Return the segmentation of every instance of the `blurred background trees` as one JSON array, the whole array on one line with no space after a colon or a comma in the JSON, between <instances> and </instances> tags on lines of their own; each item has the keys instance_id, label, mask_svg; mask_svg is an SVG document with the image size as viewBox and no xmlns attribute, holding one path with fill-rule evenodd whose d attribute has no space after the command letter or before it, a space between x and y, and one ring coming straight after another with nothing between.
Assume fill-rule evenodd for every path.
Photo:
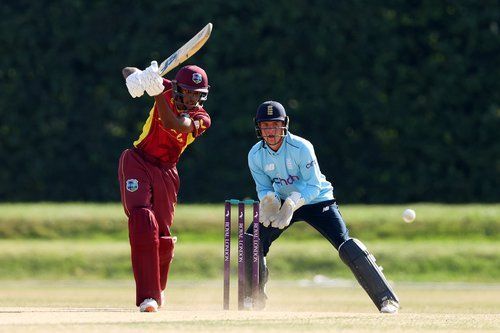
<instances>
[{"instance_id":1,"label":"blurred background trees","mask_svg":"<svg viewBox=\"0 0 500 333\"><path fill-rule=\"evenodd\" d=\"M210 21L215 26L209 43L186 63L195 63L206 69L212 87L205 106L212 118L212 128L185 151L178 166L182 184L179 198L181 202L219 202L229 197L255 197L254 185L246 165L247 152L256 141L253 125L255 110L261 102L271 99L278 100L287 108L292 132L307 138L314 144L323 173L333 182L340 202L360 203L441 202L498 202L500 198L500 35L500 1L390 1L383 4L367 1L142 1L129 4L107 1L8 1L0 3L0 159L0 201L118 201L117 164L120 153L138 137L152 103L152 98L131 99L121 76L121 68L127 66L147 67L153 58L161 62Z\"/></svg>"}]
</instances>

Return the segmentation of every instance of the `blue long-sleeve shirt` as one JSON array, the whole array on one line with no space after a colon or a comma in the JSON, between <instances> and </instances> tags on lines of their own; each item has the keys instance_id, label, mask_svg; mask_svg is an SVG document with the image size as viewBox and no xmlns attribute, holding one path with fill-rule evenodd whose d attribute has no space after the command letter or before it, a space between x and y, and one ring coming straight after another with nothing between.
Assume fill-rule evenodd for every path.
<instances>
[{"instance_id":1,"label":"blue long-sleeve shirt","mask_svg":"<svg viewBox=\"0 0 500 333\"><path fill-rule=\"evenodd\" d=\"M288 133L284 139L283 143L276 153L262 141L255 144L251 149L248 155L248 165L256 185L257 194L260 200L270 191L274 192L283 200L287 198L291 192L300 192L305 201L305 204L312 204L333 199L333 188L331 184L321 172L315 154L313 145L308 141L298 136Z\"/></svg>"}]
</instances>

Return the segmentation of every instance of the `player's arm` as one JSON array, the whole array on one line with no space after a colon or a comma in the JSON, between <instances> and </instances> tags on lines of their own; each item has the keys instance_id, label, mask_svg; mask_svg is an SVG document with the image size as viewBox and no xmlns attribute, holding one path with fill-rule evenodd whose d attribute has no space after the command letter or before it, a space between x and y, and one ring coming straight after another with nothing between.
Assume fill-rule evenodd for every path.
<instances>
[{"instance_id":1,"label":"player's arm","mask_svg":"<svg viewBox=\"0 0 500 333\"><path fill-rule=\"evenodd\" d=\"M173 129L178 132L185 133L190 133L194 131L194 126L193 121L189 117L185 117L181 115L177 115L172 111L163 94L159 94L161 95L154 96L160 119L164 128Z\"/></svg>"},{"instance_id":2,"label":"player's arm","mask_svg":"<svg viewBox=\"0 0 500 333\"><path fill-rule=\"evenodd\" d=\"M255 159L257 158L251 150L248 156L248 163L251 174L255 182L258 196L260 201L259 206L260 213L259 216L259 222L263 224L266 228L270 225L280 208L281 204L279 199L274 191L270 177L266 175L260 167Z\"/></svg>"},{"instance_id":3,"label":"player's arm","mask_svg":"<svg viewBox=\"0 0 500 333\"><path fill-rule=\"evenodd\" d=\"M263 197L267 195L268 192L274 192L274 189L272 185L272 181L270 177L266 174L258 164L261 161L256 161L256 157L253 150L251 150L248 155L248 165L253 179L256 185L256 189L259 200L262 200Z\"/></svg>"},{"instance_id":4,"label":"player's arm","mask_svg":"<svg viewBox=\"0 0 500 333\"><path fill-rule=\"evenodd\" d=\"M306 185L306 187L299 192L291 192L290 194L285 200L275 218L271 218L272 222L272 226L281 229L287 227L290 223L294 212L301 207L310 202L319 195L321 187L321 175L315 154L312 144L308 143L301 148L298 156L296 156L302 178Z\"/></svg>"},{"instance_id":5,"label":"player's arm","mask_svg":"<svg viewBox=\"0 0 500 333\"><path fill-rule=\"evenodd\" d=\"M313 145L309 143L300 148L299 165L300 172L302 175L302 180L306 183L306 187L302 190L300 194L304 199L306 205L313 200L319 195L321 188L321 174L315 153Z\"/></svg>"},{"instance_id":6,"label":"player's arm","mask_svg":"<svg viewBox=\"0 0 500 333\"><path fill-rule=\"evenodd\" d=\"M189 118L174 114L167 102L162 94L164 90L163 81L162 77L158 74L158 65L156 61L152 61L150 67L142 71L134 67L127 67L122 70L122 74L126 80L127 87L132 97L141 97L145 90L149 95L154 97L155 101L163 127L169 129L173 129L178 132L187 133L192 132L194 129L193 121Z\"/></svg>"}]
</instances>

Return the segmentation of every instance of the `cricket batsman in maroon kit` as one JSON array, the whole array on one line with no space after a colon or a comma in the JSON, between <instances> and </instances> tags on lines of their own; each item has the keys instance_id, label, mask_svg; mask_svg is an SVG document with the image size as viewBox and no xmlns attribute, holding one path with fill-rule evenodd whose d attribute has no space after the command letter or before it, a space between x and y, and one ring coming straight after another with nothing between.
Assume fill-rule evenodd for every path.
<instances>
[{"instance_id":1,"label":"cricket batsman in maroon kit","mask_svg":"<svg viewBox=\"0 0 500 333\"><path fill-rule=\"evenodd\" d=\"M176 238L171 235L170 230L173 220L179 185L179 178L176 165L184 149L206 130L211 124L211 119L203 107L203 103L207 98L209 88L207 74L200 67L191 65L182 67L171 82L158 75L158 64L154 60L144 72L133 67L128 67L123 70L128 90L132 97L139 97L146 93L154 98L155 102L143 127L143 131L130 149L126 149L121 155L119 162L118 177L120 185L121 199L128 221L132 265L136 284L136 304L142 312L155 312L164 302L164 291L166 287L169 268L174 255L174 246Z\"/></svg>"}]
</instances>

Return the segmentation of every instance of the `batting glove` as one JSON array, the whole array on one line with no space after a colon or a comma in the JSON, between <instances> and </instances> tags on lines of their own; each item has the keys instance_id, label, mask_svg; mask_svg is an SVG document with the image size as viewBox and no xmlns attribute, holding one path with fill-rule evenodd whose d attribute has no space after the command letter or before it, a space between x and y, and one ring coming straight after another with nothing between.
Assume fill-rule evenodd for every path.
<instances>
[{"instance_id":1,"label":"batting glove","mask_svg":"<svg viewBox=\"0 0 500 333\"><path fill-rule=\"evenodd\" d=\"M263 224L264 227L268 227L272 222L271 218L276 216L280 208L280 201L276 196L274 192L269 192L261 199L259 206L260 211L259 218L259 222Z\"/></svg>"},{"instance_id":2,"label":"batting glove","mask_svg":"<svg viewBox=\"0 0 500 333\"><path fill-rule=\"evenodd\" d=\"M294 211L300 208L306 202L299 192L292 192L289 197L285 200L279 211L275 217L271 218L272 221L271 226L277 228L282 229L286 227L290 224Z\"/></svg>"},{"instance_id":3,"label":"batting glove","mask_svg":"<svg viewBox=\"0 0 500 333\"><path fill-rule=\"evenodd\" d=\"M126 78L126 85L130 95L134 98L139 97L141 97L144 93L144 89L142 85L141 77L142 75L142 71L138 70L135 71Z\"/></svg>"},{"instance_id":4,"label":"batting glove","mask_svg":"<svg viewBox=\"0 0 500 333\"><path fill-rule=\"evenodd\" d=\"M141 75L142 86L149 96L156 96L162 93L164 89L162 77L158 73L158 65L157 61L152 61L150 66L144 70L144 71Z\"/></svg>"}]
</instances>

